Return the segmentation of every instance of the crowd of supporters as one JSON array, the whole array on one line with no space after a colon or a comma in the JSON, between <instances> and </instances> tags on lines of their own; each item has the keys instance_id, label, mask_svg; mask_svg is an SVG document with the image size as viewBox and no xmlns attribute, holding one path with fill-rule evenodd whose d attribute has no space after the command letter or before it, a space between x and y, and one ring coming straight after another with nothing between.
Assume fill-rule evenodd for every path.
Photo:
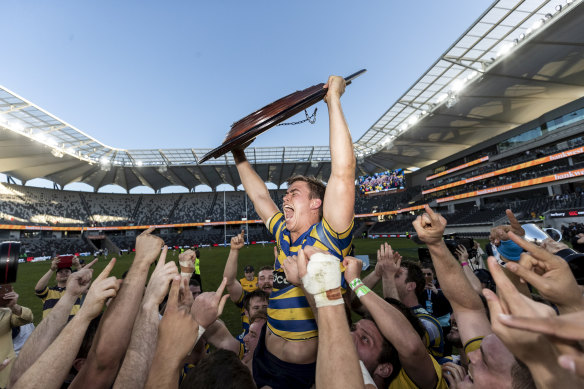
<instances>
[{"instance_id":1,"label":"crowd of supporters","mask_svg":"<svg viewBox=\"0 0 584 389\"><path fill-rule=\"evenodd\" d=\"M315 374L316 387L331 388L491 388L496 386L512 388L576 388L584 386L584 355L578 343L584 339L584 313L582 255L560 242L547 241L539 247L522 239L524 231L513 213L507 212L510 223L491 229L489 247L457 245L443 239L446 219L428 207L423 214L407 221L428 249L420 258L404 258L386 243L381 243L373 271L362 278L360 260L350 256L343 258L344 272L325 263L339 261L309 246L284 262L287 280L302 287L306 294L315 296L318 328L318 349ZM34 329L31 309L18 305L19 290L2 295L2 358L0 387L26 388L93 387L154 387L255 388L254 359L266 351L263 345L269 313L268 298L276 289L271 266L259 269L256 277L253 267L247 266L244 279L237 276L239 251L245 246L244 233L232 235L223 281L216 291L201 293L200 278L196 279L196 255L190 251L179 255L179 266L166 260L165 242L149 230L135 238L136 257L124 280L108 276L115 263L113 259L100 275L94 275L90 264L83 264L76 260L62 267L55 258L35 288L43 306L43 321ZM235 303L242 311L242 333L230 333L219 318L225 304ZM584 236L583 225L573 223L562 228L567 238ZM324 284L321 278L324 267L337 275ZM284 362L276 375L296 374ZM296 388L283 380L273 388ZM344 279L342 291L337 276ZM339 288L338 298L330 291ZM49 283L56 274L56 286Z\"/></svg>"}]
</instances>

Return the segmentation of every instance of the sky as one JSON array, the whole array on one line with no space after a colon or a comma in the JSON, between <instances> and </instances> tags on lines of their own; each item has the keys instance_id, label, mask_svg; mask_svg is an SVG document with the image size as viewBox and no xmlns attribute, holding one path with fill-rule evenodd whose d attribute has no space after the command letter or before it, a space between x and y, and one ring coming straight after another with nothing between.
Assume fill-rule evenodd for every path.
<instances>
[{"instance_id":1,"label":"sky","mask_svg":"<svg viewBox=\"0 0 584 389\"><path fill-rule=\"evenodd\" d=\"M109 146L127 149L178 148L214 148L221 144L232 123L271 102L292 92L326 81L330 74L345 76L363 68L369 71L349 85L341 101L354 141L358 140L385 112L491 4L491 0L354 1L149 1L2 0L0 85L12 91ZM254 146L303 146L328 144L328 120L325 103L319 102L316 123L273 128L256 139ZM290 121L304 118L301 114Z\"/></svg>"}]
</instances>

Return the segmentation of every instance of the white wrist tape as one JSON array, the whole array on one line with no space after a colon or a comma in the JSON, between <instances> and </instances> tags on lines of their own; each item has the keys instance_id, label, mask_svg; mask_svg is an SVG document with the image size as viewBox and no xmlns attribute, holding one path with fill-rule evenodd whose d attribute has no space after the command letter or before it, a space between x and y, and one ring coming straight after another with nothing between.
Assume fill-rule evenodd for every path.
<instances>
[{"instance_id":1,"label":"white wrist tape","mask_svg":"<svg viewBox=\"0 0 584 389\"><path fill-rule=\"evenodd\" d=\"M316 305L318 307L344 304L344 301L340 292L341 274L339 262L338 258L334 257L333 255L321 253L316 253L311 256L307 266L307 274L301 279L305 290L314 296Z\"/></svg>"},{"instance_id":2,"label":"white wrist tape","mask_svg":"<svg viewBox=\"0 0 584 389\"><path fill-rule=\"evenodd\" d=\"M193 349L194 349L196 345L199 341L206 330L205 328L200 325L199 325L197 338L193 346ZM192 350L186 355L191 355L192 351L194 350Z\"/></svg>"},{"instance_id":3,"label":"white wrist tape","mask_svg":"<svg viewBox=\"0 0 584 389\"><path fill-rule=\"evenodd\" d=\"M185 278L190 279L195 269L192 261L187 259L188 260L179 260L180 267L181 273L181 277Z\"/></svg>"},{"instance_id":4,"label":"white wrist tape","mask_svg":"<svg viewBox=\"0 0 584 389\"><path fill-rule=\"evenodd\" d=\"M360 363L361 370L365 385L370 384L368 385L373 385L376 389L377 387L370 374L366 368L364 364L360 359L359 361L359 365Z\"/></svg>"}]
</instances>

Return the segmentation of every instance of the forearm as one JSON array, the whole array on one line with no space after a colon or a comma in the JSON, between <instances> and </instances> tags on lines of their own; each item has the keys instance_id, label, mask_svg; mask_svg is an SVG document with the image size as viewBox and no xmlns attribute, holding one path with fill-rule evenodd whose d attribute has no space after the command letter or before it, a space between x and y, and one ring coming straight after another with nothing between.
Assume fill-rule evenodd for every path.
<instances>
[{"instance_id":1,"label":"forearm","mask_svg":"<svg viewBox=\"0 0 584 389\"><path fill-rule=\"evenodd\" d=\"M393 298L399 300L400 300L396 285L394 279L395 275L384 275L382 278L383 293L383 297L386 298Z\"/></svg>"},{"instance_id":2,"label":"forearm","mask_svg":"<svg viewBox=\"0 0 584 389\"><path fill-rule=\"evenodd\" d=\"M270 196L266 185L247 160L243 151L239 150L233 152L238 172L242 183L247 194L254 205L256 211L264 223L277 212L277 208Z\"/></svg>"},{"instance_id":3,"label":"forearm","mask_svg":"<svg viewBox=\"0 0 584 389\"><path fill-rule=\"evenodd\" d=\"M440 243L426 245L430 252L438 280L444 294L449 301L455 311L458 309L477 310L484 310L483 304L471 285L464 273L460 265L452 255L443 241L438 242Z\"/></svg>"},{"instance_id":4,"label":"forearm","mask_svg":"<svg viewBox=\"0 0 584 389\"><path fill-rule=\"evenodd\" d=\"M215 347L219 349L223 349L231 351L239 355L239 342L231 334L220 320L216 320L213 324L208 327L203 335L207 342L211 344Z\"/></svg>"},{"instance_id":5,"label":"forearm","mask_svg":"<svg viewBox=\"0 0 584 389\"><path fill-rule=\"evenodd\" d=\"M528 355L524 356L518 356L519 359L523 361L531 373L534 383L538 389L567 388L572 388L581 387L582 383L576 375L570 374L560 367L557 361L559 355L551 344L546 341L540 342L539 350Z\"/></svg>"},{"instance_id":6,"label":"forearm","mask_svg":"<svg viewBox=\"0 0 584 389\"><path fill-rule=\"evenodd\" d=\"M368 274L365 278L362 279L363 284L370 288L371 289L373 289L382 278L383 277L378 276L376 272L372 270L372 272Z\"/></svg>"},{"instance_id":7,"label":"forearm","mask_svg":"<svg viewBox=\"0 0 584 389\"><path fill-rule=\"evenodd\" d=\"M137 317L135 322L129 347L127 351L123 362L114 384L114 388L125 388L134 387L141 388L145 386L148 371L149 372L156 347L156 343L159 320L158 311L156 306L143 305Z\"/></svg>"},{"instance_id":8,"label":"forearm","mask_svg":"<svg viewBox=\"0 0 584 389\"><path fill-rule=\"evenodd\" d=\"M482 286L480 281L476 276L470 267L470 266L466 265L462 267L464 274L472 287L472 288L477 294L482 295Z\"/></svg>"},{"instance_id":9,"label":"forearm","mask_svg":"<svg viewBox=\"0 0 584 389\"><path fill-rule=\"evenodd\" d=\"M157 347L145 387L147 389L157 389L162 388L169 389L178 387L180 372L180 360L176 359L173 350L164 350Z\"/></svg>"},{"instance_id":10,"label":"forearm","mask_svg":"<svg viewBox=\"0 0 584 389\"><path fill-rule=\"evenodd\" d=\"M70 312L77 298L66 293L57 303L46 318L43 319L33 332L25 343L13 365L10 376L10 381L13 385L19 377L36 361L58 336L67 323Z\"/></svg>"},{"instance_id":11,"label":"forearm","mask_svg":"<svg viewBox=\"0 0 584 389\"><path fill-rule=\"evenodd\" d=\"M102 317L94 343L90 351L86 364L100 370L110 369L116 372L129 344L133 326L143 295L149 267L136 257L117 295L112 301Z\"/></svg>"},{"instance_id":12,"label":"forearm","mask_svg":"<svg viewBox=\"0 0 584 389\"><path fill-rule=\"evenodd\" d=\"M62 332L48 348L25 373L21 376L13 387L14 389L24 388L28 389L35 388L49 389L54 388L60 388L70 369L76 356L90 321L90 320L83 315L77 314L69 323Z\"/></svg>"},{"instance_id":13,"label":"forearm","mask_svg":"<svg viewBox=\"0 0 584 389\"><path fill-rule=\"evenodd\" d=\"M232 301L237 302L241 295L241 286L236 278L237 274L238 258L239 250L235 250L231 249L224 269L223 277L227 278L227 282L226 286L229 293Z\"/></svg>"},{"instance_id":14,"label":"forearm","mask_svg":"<svg viewBox=\"0 0 584 389\"><path fill-rule=\"evenodd\" d=\"M46 274L42 276L40 280L37 283L35 287L35 291L40 291L44 290L47 286L54 272L51 268Z\"/></svg>"},{"instance_id":15,"label":"forearm","mask_svg":"<svg viewBox=\"0 0 584 389\"><path fill-rule=\"evenodd\" d=\"M363 388L364 385L358 359L349 330L346 319L344 305L335 305L319 308L319 318L318 325L319 329L316 380L316 387L352 388ZM341 369L337 368L340 366L344 367Z\"/></svg>"},{"instance_id":16,"label":"forearm","mask_svg":"<svg viewBox=\"0 0 584 389\"><path fill-rule=\"evenodd\" d=\"M355 170L355 159L352 139L342 109L341 103L339 97L334 97L329 99L328 103L329 123L330 130L329 135L329 140L331 159L331 177L344 177L349 176L354 178Z\"/></svg>"}]
</instances>

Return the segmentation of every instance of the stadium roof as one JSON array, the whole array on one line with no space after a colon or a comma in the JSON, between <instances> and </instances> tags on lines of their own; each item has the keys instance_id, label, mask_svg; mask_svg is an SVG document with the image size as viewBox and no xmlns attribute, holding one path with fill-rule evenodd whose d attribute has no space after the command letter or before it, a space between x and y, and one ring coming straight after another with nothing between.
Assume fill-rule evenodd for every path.
<instances>
[{"instance_id":1,"label":"stadium roof","mask_svg":"<svg viewBox=\"0 0 584 389\"><path fill-rule=\"evenodd\" d=\"M584 6L581 1L501 0L493 4L373 125L355 144L359 173L369 173L390 168L424 167L539 117L544 113L584 96ZM202 184L212 187L225 183L236 187L241 184L230 154L198 165L196 161L211 149L124 150L108 146L1 86L0 88L0 143L0 171L24 181L36 178L46 178L62 186L74 182L85 182L96 189L109 184L116 184L127 190L142 185L158 190L169 185L179 185L190 189ZM327 145L304 147L256 147L247 150L248 157L264 180L280 185L292 174L313 174L326 179L330 173L330 156Z\"/></svg>"}]
</instances>

